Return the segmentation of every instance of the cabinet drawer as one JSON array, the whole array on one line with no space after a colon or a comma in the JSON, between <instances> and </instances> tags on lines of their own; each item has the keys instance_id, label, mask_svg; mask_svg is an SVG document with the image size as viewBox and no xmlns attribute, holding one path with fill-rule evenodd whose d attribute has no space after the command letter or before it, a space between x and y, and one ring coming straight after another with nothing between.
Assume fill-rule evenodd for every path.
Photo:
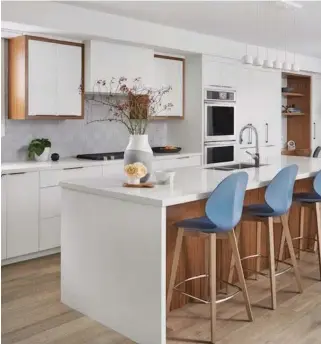
<instances>
[{"instance_id":1,"label":"cabinet drawer","mask_svg":"<svg viewBox=\"0 0 321 344\"><path fill-rule=\"evenodd\" d=\"M94 166L92 167L83 167L67 168L60 170L56 170L40 171L40 187L44 187L57 186L61 180L70 180L80 178L102 177L102 166Z\"/></svg>"},{"instance_id":2,"label":"cabinet drawer","mask_svg":"<svg viewBox=\"0 0 321 344\"><path fill-rule=\"evenodd\" d=\"M40 218L42 219L55 217L60 216L61 210L61 190L60 186L56 186L52 187L44 188L40 189Z\"/></svg>"},{"instance_id":3,"label":"cabinet drawer","mask_svg":"<svg viewBox=\"0 0 321 344\"><path fill-rule=\"evenodd\" d=\"M61 221L60 217L53 217L55 218L45 219L41 219L40 223L39 240L39 250L45 250L53 248L61 246L60 245L60 230L61 224L60 226Z\"/></svg>"},{"instance_id":4,"label":"cabinet drawer","mask_svg":"<svg viewBox=\"0 0 321 344\"><path fill-rule=\"evenodd\" d=\"M62 170L47 170L45 171L40 171L40 187L42 188L47 187L54 186L58 185L62 177Z\"/></svg>"},{"instance_id":5,"label":"cabinet drawer","mask_svg":"<svg viewBox=\"0 0 321 344\"><path fill-rule=\"evenodd\" d=\"M181 156L183 157L172 158L174 159L169 159L155 160L153 163L153 171L160 170L168 169L172 169L184 167L199 166L201 165L201 157L199 156Z\"/></svg>"}]
</instances>

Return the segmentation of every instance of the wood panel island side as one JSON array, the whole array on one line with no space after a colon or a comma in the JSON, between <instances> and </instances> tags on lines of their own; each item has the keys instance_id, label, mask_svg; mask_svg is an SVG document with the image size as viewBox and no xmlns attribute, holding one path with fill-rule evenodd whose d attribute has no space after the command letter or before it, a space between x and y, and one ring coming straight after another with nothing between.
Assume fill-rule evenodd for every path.
<instances>
[{"instance_id":1,"label":"wood panel island side","mask_svg":"<svg viewBox=\"0 0 321 344\"><path fill-rule=\"evenodd\" d=\"M204 206L209 195L222 179L233 172L216 171L202 167L178 168L173 186L167 185L157 186L152 189L129 189L121 187L122 177L110 179L106 178L81 180L60 183L63 189L62 225L61 240L61 292L62 302L140 344L166 344L166 293L177 232L175 223L180 220L204 215ZM294 192L311 191L313 177L321 168L321 159L281 156L269 160L267 167L244 169L250 175L244 204L260 203L264 201L265 186L269 183L281 168L296 163L299 168ZM198 237L184 238L184 244L179 266L177 282L205 272L204 247L204 239ZM256 253L256 225L244 222L241 229L240 254L243 256ZM217 244L217 278L227 280L231 252L226 240L219 240ZM293 203L289 217L290 229L293 237L299 235L299 207ZM196 280L187 284L185 291L202 298L204 289L204 280ZM189 301L186 297L174 292L172 308L180 308ZM312 232L307 236L314 237L315 225L307 212L305 228ZM281 232L279 225L275 224L275 246L279 247ZM263 255L265 252L267 237L263 229L261 240ZM244 261L244 268L255 269L255 260ZM262 258L262 269L268 266Z\"/></svg>"}]
</instances>

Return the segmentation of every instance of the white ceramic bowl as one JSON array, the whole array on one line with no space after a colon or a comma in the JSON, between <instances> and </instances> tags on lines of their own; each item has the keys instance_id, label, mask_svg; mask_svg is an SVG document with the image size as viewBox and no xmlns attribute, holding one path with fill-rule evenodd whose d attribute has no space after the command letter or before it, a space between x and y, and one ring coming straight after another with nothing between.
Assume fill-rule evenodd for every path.
<instances>
[{"instance_id":1,"label":"white ceramic bowl","mask_svg":"<svg viewBox=\"0 0 321 344\"><path fill-rule=\"evenodd\" d=\"M175 171L155 171L154 174L156 178L157 183L162 184L169 184L173 182L175 174Z\"/></svg>"}]
</instances>

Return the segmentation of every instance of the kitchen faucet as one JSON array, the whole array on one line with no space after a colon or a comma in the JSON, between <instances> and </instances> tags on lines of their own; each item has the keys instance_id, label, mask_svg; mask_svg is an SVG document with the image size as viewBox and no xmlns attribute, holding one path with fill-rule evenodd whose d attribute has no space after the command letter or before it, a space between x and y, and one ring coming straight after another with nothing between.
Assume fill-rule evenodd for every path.
<instances>
[{"instance_id":1,"label":"kitchen faucet","mask_svg":"<svg viewBox=\"0 0 321 344\"><path fill-rule=\"evenodd\" d=\"M255 164L255 167L259 167L260 165L259 145L259 138L257 129L251 124L247 124L241 129L239 137L239 141L240 145L243 141L243 137L242 139L243 133L246 129L253 130L255 134L256 138L256 150L255 154L253 154L248 151L245 152L250 155L254 160Z\"/></svg>"}]
</instances>

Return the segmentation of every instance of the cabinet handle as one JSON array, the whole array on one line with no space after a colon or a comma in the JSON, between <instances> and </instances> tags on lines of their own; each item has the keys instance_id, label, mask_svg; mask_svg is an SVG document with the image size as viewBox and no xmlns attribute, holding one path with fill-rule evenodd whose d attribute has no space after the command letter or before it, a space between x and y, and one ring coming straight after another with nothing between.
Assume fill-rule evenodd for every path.
<instances>
[{"instance_id":1,"label":"cabinet handle","mask_svg":"<svg viewBox=\"0 0 321 344\"><path fill-rule=\"evenodd\" d=\"M81 169L84 167L72 167L68 168L64 168L63 170L72 170Z\"/></svg>"},{"instance_id":2,"label":"cabinet handle","mask_svg":"<svg viewBox=\"0 0 321 344\"><path fill-rule=\"evenodd\" d=\"M9 175L21 175L27 173L25 172L16 172L12 173L9 173Z\"/></svg>"},{"instance_id":3,"label":"cabinet handle","mask_svg":"<svg viewBox=\"0 0 321 344\"><path fill-rule=\"evenodd\" d=\"M268 123L264 124L266 125L266 143L268 143L269 139L269 124Z\"/></svg>"},{"instance_id":4,"label":"cabinet handle","mask_svg":"<svg viewBox=\"0 0 321 344\"><path fill-rule=\"evenodd\" d=\"M316 124L314 121L313 126L313 138L315 141L316 137Z\"/></svg>"},{"instance_id":5,"label":"cabinet handle","mask_svg":"<svg viewBox=\"0 0 321 344\"><path fill-rule=\"evenodd\" d=\"M191 158L189 156L186 156L182 157L177 157L177 159L186 159Z\"/></svg>"}]
</instances>

